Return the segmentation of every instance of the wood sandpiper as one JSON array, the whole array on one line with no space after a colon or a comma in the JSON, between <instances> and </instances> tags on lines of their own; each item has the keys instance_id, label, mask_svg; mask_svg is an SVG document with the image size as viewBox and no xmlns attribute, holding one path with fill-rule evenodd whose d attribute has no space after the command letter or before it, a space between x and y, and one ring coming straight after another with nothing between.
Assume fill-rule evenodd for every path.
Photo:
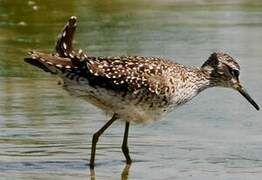
<instances>
[{"instance_id":1,"label":"wood sandpiper","mask_svg":"<svg viewBox=\"0 0 262 180\"><path fill-rule=\"evenodd\" d=\"M96 57L90 55L80 50L74 49L72 45L73 38L76 27L76 17L72 16L60 33L56 45L56 53L52 54L34 51L29 52L30 57L24 59L26 62L53 74L57 75L63 80L63 88L70 92L70 94L83 98L108 113L113 117L100 129L93 135L90 164L90 168L93 169L94 165L97 141L102 133L115 121L120 119L125 121L125 130L122 145L122 150L127 164L131 164L132 161L129 154L128 143L128 134L130 122L142 123L157 120L162 116L177 107L185 103L197 95L202 91L208 88L217 86L222 87L231 88L239 92L259 111L259 107L255 102L248 94L240 84L239 78L240 72L240 66L232 57L225 53L217 52L211 54L201 67L192 67L179 64L167 59L154 57L132 56Z\"/></svg>"}]
</instances>

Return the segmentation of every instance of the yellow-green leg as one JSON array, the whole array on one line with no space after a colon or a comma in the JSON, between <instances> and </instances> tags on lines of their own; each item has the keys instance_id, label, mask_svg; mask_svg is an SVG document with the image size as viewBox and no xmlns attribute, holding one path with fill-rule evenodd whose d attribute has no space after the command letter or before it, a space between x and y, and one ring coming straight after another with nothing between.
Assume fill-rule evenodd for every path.
<instances>
[{"instance_id":1,"label":"yellow-green leg","mask_svg":"<svg viewBox=\"0 0 262 180\"><path fill-rule=\"evenodd\" d=\"M122 152L123 152L126 159L126 164L130 165L132 162L132 161L129 154L128 141L128 135L130 122L126 122L125 126L125 130L124 135L122 146Z\"/></svg>"},{"instance_id":2,"label":"yellow-green leg","mask_svg":"<svg viewBox=\"0 0 262 180\"><path fill-rule=\"evenodd\" d=\"M90 165L90 169L94 169L95 154L96 152L96 145L99 139L99 138L103 133L114 121L118 119L117 114L114 114L112 118L100 129L93 135L92 144L91 154Z\"/></svg>"}]
</instances>

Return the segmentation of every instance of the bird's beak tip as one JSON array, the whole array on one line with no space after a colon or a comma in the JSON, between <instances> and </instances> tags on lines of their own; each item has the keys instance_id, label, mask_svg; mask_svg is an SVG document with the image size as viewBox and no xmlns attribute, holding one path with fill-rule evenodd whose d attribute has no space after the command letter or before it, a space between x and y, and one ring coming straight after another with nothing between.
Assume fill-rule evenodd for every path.
<instances>
[{"instance_id":1,"label":"bird's beak tip","mask_svg":"<svg viewBox=\"0 0 262 180\"><path fill-rule=\"evenodd\" d=\"M235 89L244 97L250 102L248 103L251 103L258 112L260 109L259 105L255 102L243 87L239 84L238 83L235 87L234 85L234 89Z\"/></svg>"}]
</instances>

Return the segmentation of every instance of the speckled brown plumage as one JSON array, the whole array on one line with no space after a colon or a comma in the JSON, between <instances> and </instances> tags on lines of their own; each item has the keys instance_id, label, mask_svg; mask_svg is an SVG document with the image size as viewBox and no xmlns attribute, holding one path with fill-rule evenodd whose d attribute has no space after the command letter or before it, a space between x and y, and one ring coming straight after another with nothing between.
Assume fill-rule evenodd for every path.
<instances>
[{"instance_id":1,"label":"speckled brown plumage","mask_svg":"<svg viewBox=\"0 0 262 180\"><path fill-rule=\"evenodd\" d=\"M73 40L75 31L77 26L77 18L74 16L72 16L68 21L60 33L59 33L55 48L56 51L58 56L73 59L77 59L82 60L87 57L87 54L82 51L82 49L77 50L73 48L72 43L73 45Z\"/></svg>"},{"instance_id":2,"label":"speckled brown plumage","mask_svg":"<svg viewBox=\"0 0 262 180\"><path fill-rule=\"evenodd\" d=\"M233 85L230 80L234 75L237 81L240 69L238 64L230 55L223 53L213 53L203 65L201 68L186 66L173 62L175 61L156 57L130 56L98 57L89 56L81 50L75 50L72 45L73 38L76 26L76 17L71 17L59 35L56 45L56 54L51 54L43 53L34 51L30 52L31 58L27 58L26 61L54 74L58 74L64 81L64 88L69 91L72 95L79 96L86 96L88 101L110 113L117 113L123 119L129 121L141 122L158 119L161 115L179 105L183 104L208 87L218 86L229 87Z\"/></svg>"},{"instance_id":3,"label":"speckled brown plumage","mask_svg":"<svg viewBox=\"0 0 262 180\"><path fill-rule=\"evenodd\" d=\"M51 54L34 51L29 52L30 57L25 59L25 61L46 71L59 76L63 81L63 87L73 95L80 97L109 113L113 114L112 119L94 135L93 140L90 167L94 167L95 148L98 138L104 131L108 127L117 119L121 119L126 121L125 135L122 148L127 161L127 165L131 163L127 146L127 138L129 122L133 122L142 123L158 119L167 112L187 102L206 88L217 86L233 88L240 92L258 111L259 107L254 101L245 91L240 84L239 79L239 75L240 68L238 64L232 57L225 53L218 52L212 53L208 59L200 68L182 65L168 59L155 57L131 56L97 57L93 57L81 50L75 50L72 46L72 42L76 26L76 17L71 17L68 22L59 35L56 45L56 53Z\"/></svg>"},{"instance_id":4,"label":"speckled brown plumage","mask_svg":"<svg viewBox=\"0 0 262 180\"><path fill-rule=\"evenodd\" d=\"M88 96L90 102L111 113L116 112L125 120L140 122L157 119L160 115L176 106L184 103L197 94L199 90L203 89L209 84L208 77L198 68L184 66L165 59L153 57L128 56L110 57L88 57L83 60L73 61L68 58L63 58L53 55L36 52L31 52L32 59L39 59L51 73L58 74L64 81L64 87L72 94L78 96ZM135 104L135 113L129 108ZM111 93L114 99L106 97ZM106 93L101 95L101 92ZM128 111L128 117L126 115Z\"/></svg>"}]
</instances>

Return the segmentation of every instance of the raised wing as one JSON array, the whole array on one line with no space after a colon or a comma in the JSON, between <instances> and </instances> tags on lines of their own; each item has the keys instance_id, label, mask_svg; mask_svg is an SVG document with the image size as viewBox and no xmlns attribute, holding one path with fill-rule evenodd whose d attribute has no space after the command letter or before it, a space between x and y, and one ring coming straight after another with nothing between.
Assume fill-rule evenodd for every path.
<instances>
[{"instance_id":1,"label":"raised wing","mask_svg":"<svg viewBox=\"0 0 262 180\"><path fill-rule=\"evenodd\" d=\"M86 53L84 53L81 49L77 50L76 51L73 47L73 41L74 35L77 25L77 18L74 16L72 16L68 21L60 33L59 33L55 48L57 53L58 53L58 56L63 57L74 58L83 59L87 57Z\"/></svg>"}]
</instances>

